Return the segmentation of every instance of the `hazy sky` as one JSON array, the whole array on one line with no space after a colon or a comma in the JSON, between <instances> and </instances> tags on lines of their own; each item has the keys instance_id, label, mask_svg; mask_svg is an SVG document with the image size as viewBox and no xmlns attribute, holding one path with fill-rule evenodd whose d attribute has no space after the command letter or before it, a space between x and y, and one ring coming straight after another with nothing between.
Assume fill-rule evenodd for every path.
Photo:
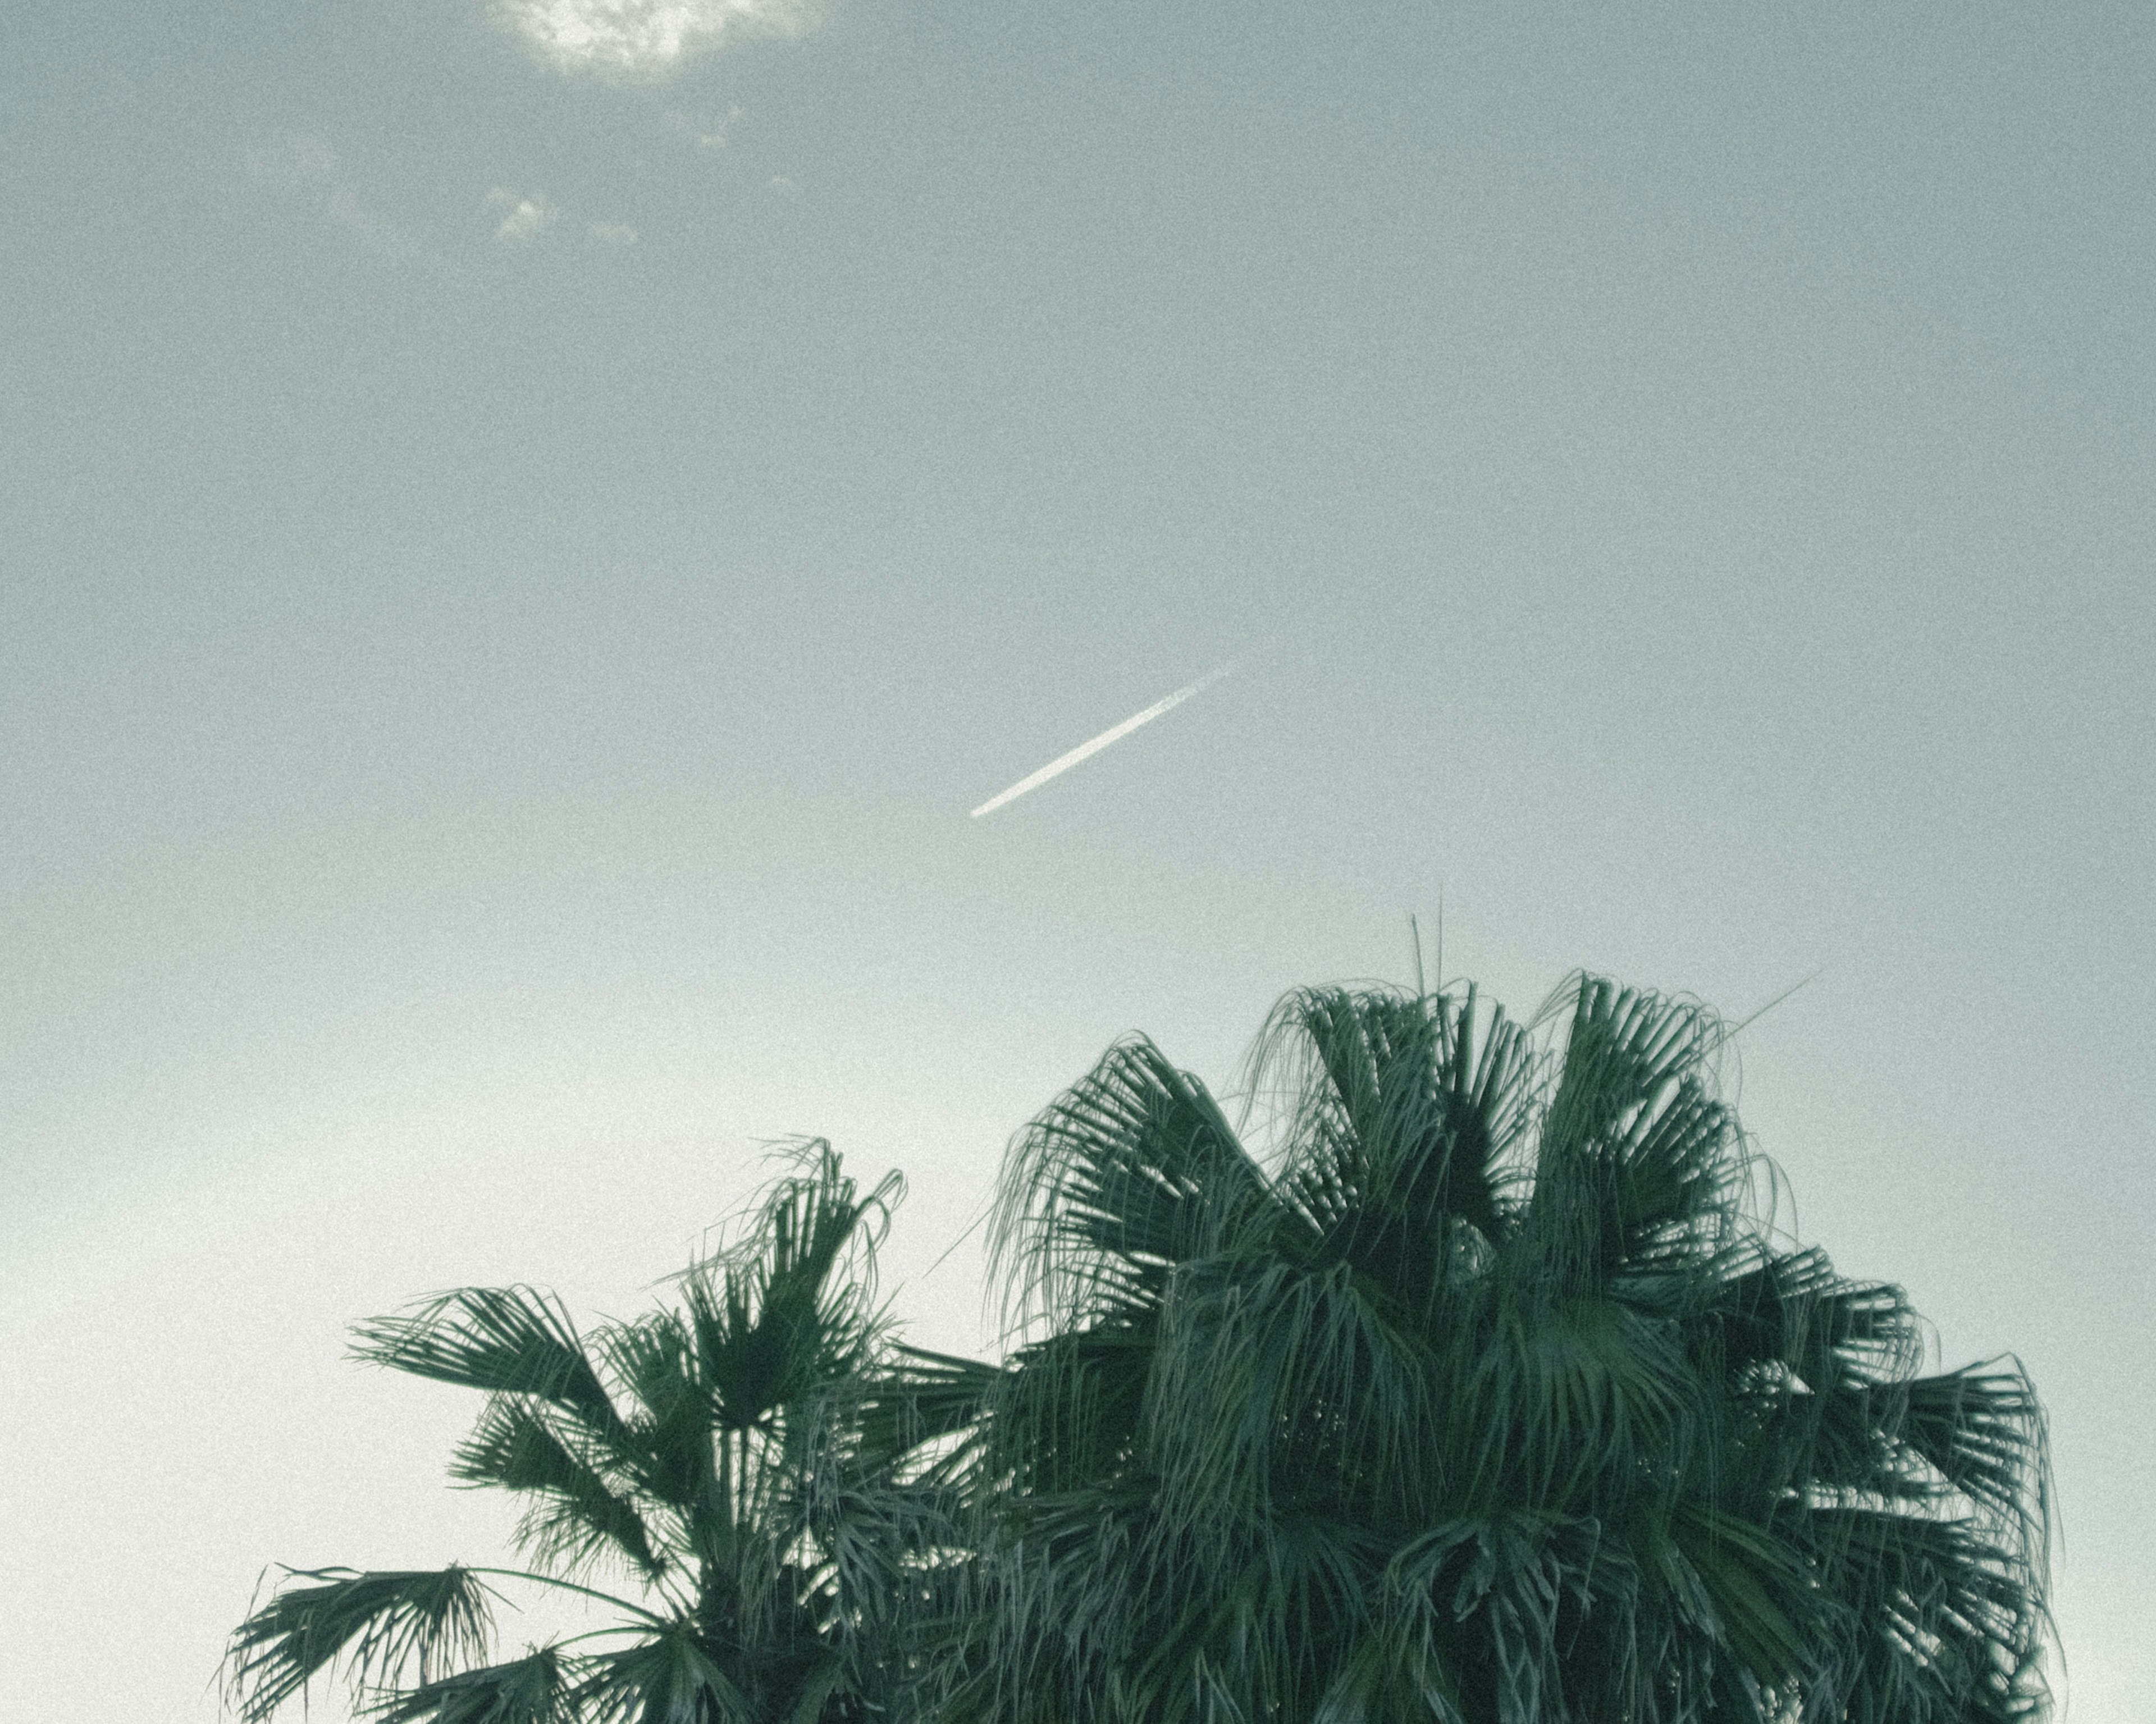
<instances>
[{"instance_id":1,"label":"hazy sky","mask_svg":"<svg viewBox=\"0 0 2156 1724\"><path fill-rule=\"evenodd\" d=\"M1445 911L1445 967L1526 1011L1578 965L1748 1011L1820 972L1743 1037L1743 1116L1840 1267L1905 1281L1951 1362L2016 1350L2052 1408L2063 1537L2057 1572L2076 1724L2156 1716L2155 1229L2156 780L2156 14L2145 5L985 5L959 0L144 0L13 9L0 27L0 1711L207 1721L219 1646L264 1565L487 1561L510 1517L440 1483L462 1400L341 1362L345 1324L448 1284L524 1279L623 1312L760 1178L758 1141L808 1131L913 1183L887 1257L898 1307L931 1343L979 1342L980 1263L963 1244L1009 1134L1121 1032L1142 1028L1221 1089L1272 999L1298 982L1411 975L1406 916ZM1230 659L1239 674L986 818L967 812L1067 750Z\"/></svg>"}]
</instances>

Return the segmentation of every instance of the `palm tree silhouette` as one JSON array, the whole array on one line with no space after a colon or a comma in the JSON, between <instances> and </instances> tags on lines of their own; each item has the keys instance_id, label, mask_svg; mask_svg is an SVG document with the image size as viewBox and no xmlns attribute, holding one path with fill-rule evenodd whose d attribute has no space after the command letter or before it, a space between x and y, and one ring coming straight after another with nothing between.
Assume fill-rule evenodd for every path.
<instances>
[{"instance_id":1,"label":"palm tree silhouette","mask_svg":"<svg viewBox=\"0 0 2156 1724\"><path fill-rule=\"evenodd\" d=\"M488 1402L451 1467L458 1481L515 1491L530 1501L516 1538L528 1566L411 1571L289 1570L268 1601L234 1632L226 1663L228 1692L244 1719L259 1720L340 1668L368 1709L393 1724L550 1724L609 1720L840 1724L868 1718L893 1669L887 1602L901 1593L896 1571L933 1517L928 1495L895 1483L860 1441L862 1388L884 1328L872 1301L874 1250L899 1188L896 1175L863 1197L825 1143L798 1146L793 1169L769 1189L728 1247L675 1280L677 1298L634 1320L578 1332L559 1302L526 1287L462 1289L357 1329L357 1357L483 1392ZM490 1604L518 1588L568 1591L608 1607L615 1622L490 1664ZM634 1597L591 1583L610 1574Z\"/></svg>"},{"instance_id":2,"label":"palm tree silhouette","mask_svg":"<svg viewBox=\"0 0 2156 1724\"><path fill-rule=\"evenodd\" d=\"M1926 1374L1920 1321L1897 1287L1849 1280L1772 1228L1772 1169L1751 1152L1714 1077L1728 1031L1704 1008L1582 976L1527 1027L1460 995L1321 988L1284 1000L1254 1055L1251 1096L1278 1149L1255 1157L1203 1085L1142 1038L1118 1045L1013 1143L995 1228L1024 1340L1002 1368L915 1352L895 1388L926 1463L970 1494L975 1543L940 1622L941 1716L999 1724L1369 1724L1409 1718L1444 1724L1967 1724L2042 1713L2047 1470L2040 1403L2013 1361Z\"/></svg>"}]
</instances>

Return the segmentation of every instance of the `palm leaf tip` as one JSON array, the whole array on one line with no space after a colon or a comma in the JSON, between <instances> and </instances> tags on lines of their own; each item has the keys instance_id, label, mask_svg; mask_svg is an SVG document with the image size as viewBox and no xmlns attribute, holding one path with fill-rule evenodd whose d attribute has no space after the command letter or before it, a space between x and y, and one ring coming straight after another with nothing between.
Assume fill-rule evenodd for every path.
<instances>
[{"instance_id":1,"label":"palm leaf tip","mask_svg":"<svg viewBox=\"0 0 2156 1724\"><path fill-rule=\"evenodd\" d=\"M491 1635L490 1591L473 1570L455 1565L437 1571L289 1570L270 1601L234 1630L224 1663L227 1692L243 1719L254 1724L341 1666L356 1687L392 1687L412 1677L426 1683L446 1664L482 1657Z\"/></svg>"},{"instance_id":2,"label":"palm leaf tip","mask_svg":"<svg viewBox=\"0 0 2156 1724\"><path fill-rule=\"evenodd\" d=\"M569 1316L558 1301L530 1287L459 1289L422 1302L405 1312L363 1321L354 1327L353 1357L423 1377L497 1394L531 1396L560 1406L605 1434L619 1434L624 1424Z\"/></svg>"}]
</instances>

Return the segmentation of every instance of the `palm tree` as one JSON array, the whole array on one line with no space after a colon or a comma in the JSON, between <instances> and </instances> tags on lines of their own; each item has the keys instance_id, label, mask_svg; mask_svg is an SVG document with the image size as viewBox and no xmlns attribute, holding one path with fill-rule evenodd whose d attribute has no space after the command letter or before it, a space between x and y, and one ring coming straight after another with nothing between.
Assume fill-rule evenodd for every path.
<instances>
[{"instance_id":1,"label":"palm tree","mask_svg":"<svg viewBox=\"0 0 2156 1724\"><path fill-rule=\"evenodd\" d=\"M1013 1143L996 1227L1024 1341L1001 1369L915 1353L902 1373L921 1452L968 1486L980 1518L960 1607L943 1619L944 1717L1000 1724L1968 1724L2042 1715L2047 1496L2041 1407L2011 1360L1926 1374L1920 1322L1898 1287L1849 1280L1771 1226L1773 1182L1713 1080L1728 1031L1700 1006L1582 977L1525 1028L1465 997L1326 988L1290 995L1260 1038L1250 1089L1277 1148L1254 1156L1203 1085L1142 1038L1117 1046Z\"/></svg>"},{"instance_id":2,"label":"palm tree","mask_svg":"<svg viewBox=\"0 0 2156 1724\"><path fill-rule=\"evenodd\" d=\"M411 1571L292 1570L231 1637L228 1688L244 1719L259 1721L341 1667L369 1709L393 1724L557 1724L597 1719L690 1724L837 1724L865 1718L894 1681L886 1601L932 1508L924 1496L893 1485L860 1439L864 1385L884 1327L872 1300L874 1253L899 1187L894 1175L864 1198L822 1142L808 1143L725 1248L675 1280L678 1297L639 1318L578 1332L558 1301L525 1287L462 1289L357 1329L358 1358L481 1391L488 1401L451 1468L458 1481L516 1492L530 1503L516 1536L526 1566ZM609 1625L490 1663L491 1603L516 1588L578 1594L617 1618Z\"/></svg>"}]
</instances>

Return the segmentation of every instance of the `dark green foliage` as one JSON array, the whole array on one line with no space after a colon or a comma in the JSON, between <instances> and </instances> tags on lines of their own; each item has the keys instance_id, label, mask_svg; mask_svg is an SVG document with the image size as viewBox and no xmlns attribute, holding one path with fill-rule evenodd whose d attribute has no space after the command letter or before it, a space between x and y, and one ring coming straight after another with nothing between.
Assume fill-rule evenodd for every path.
<instances>
[{"instance_id":1,"label":"dark green foliage","mask_svg":"<svg viewBox=\"0 0 2156 1724\"><path fill-rule=\"evenodd\" d=\"M1849 1281L1771 1227L1771 1182L1713 1080L1727 1031L1697 1006L1582 978L1528 1027L1465 998L1323 988L1291 995L1260 1039L1251 1092L1270 1147L1256 1155L1202 1085L1142 1039L1119 1044L1014 1143L995 1219L1018 1343L1001 1366L884 1345L871 1265L891 1186L861 1198L826 1147L811 1144L727 1250L691 1268L657 1310L581 1335L557 1302L526 1289L464 1289L359 1330L359 1357L486 1395L452 1476L519 1495L526 1569L293 1573L233 1636L227 1670L243 1716L259 1721L336 1669L389 1724L2003 1724L2044 1713L2046 1470L2041 1407L2011 1361L1927 1374L1920 1322L1897 1287ZM613 1608L613 1625L490 1665L490 1581L574 1589Z\"/></svg>"},{"instance_id":2,"label":"dark green foliage","mask_svg":"<svg viewBox=\"0 0 2156 1724\"><path fill-rule=\"evenodd\" d=\"M403 1691L382 1707L378 1715L383 1724L569 1724L574 1718L572 1681L560 1651L549 1646L508 1663L476 1668Z\"/></svg>"},{"instance_id":3,"label":"dark green foliage","mask_svg":"<svg viewBox=\"0 0 2156 1724\"><path fill-rule=\"evenodd\" d=\"M250 1716L263 1716L305 1689L312 1677L341 1661L358 1681L386 1680L409 1668L424 1681L441 1661L473 1656L483 1650L490 1634L489 1593L475 1571L454 1566L444 1570L362 1573L346 1569L292 1572L268 1605L250 1616L234 1634L228 1665L234 1686L251 1697Z\"/></svg>"},{"instance_id":4,"label":"dark green foliage","mask_svg":"<svg viewBox=\"0 0 2156 1724\"><path fill-rule=\"evenodd\" d=\"M896 1181L862 1197L826 1145L813 1143L726 1249L676 1279L675 1298L637 1319L580 1334L557 1302L527 1289L463 1289L358 1329L358 1357L483 1392L489 1398L451 1467L458 1482L514 1491L529 1505L517 1536L530 1568L383 1573L294 1572L234 1635L227 1662L229 1691L244 1719L260 1720L337 1668L372 1708L393 1724L839 1724L887 1706L901 1684L889 1601L903 1593L902 1573L939 1526L937 1492L895 1481L886 1457L863 1440L882 1325L873 1301L873 1253ZM619 1621L506 1663L482 1665L491 1638L485 1576L511 1583L567 1589L611 1604ZM588 1583L609 1577L636 1594L623 1598Z\"/></svg>"},{"instance_id":5,"label":"dark green foliage","mask_svg":"<svg viewBox=\"0 0 2156 1724\"><path fill-rule=\"evenodd\" d=\"M1712 1080L1723 1029L1698 1007L1584 978L1526 1029L1464 998L1312 989L1284 1001L1260 1045L1253 1095L1272 1112L1277 1152L1255 1157L1202 1086L1142 1039L1118 1046L1014 1143L998 1222L1004 1261L1031 1337L1001 1370L916 1354L874 1418L972 1498L976 1552L922 1596L940 1610L942 1716L996 1724L1948 1724L2033 1717L2043 1710L2045 1466L2038 1403L2011 1363L1923 1376L1919 1323L1897 1288L1850 1282L1774 1234L1759 1210L1762 1172Z\"/></svg>"}]
</instances>

